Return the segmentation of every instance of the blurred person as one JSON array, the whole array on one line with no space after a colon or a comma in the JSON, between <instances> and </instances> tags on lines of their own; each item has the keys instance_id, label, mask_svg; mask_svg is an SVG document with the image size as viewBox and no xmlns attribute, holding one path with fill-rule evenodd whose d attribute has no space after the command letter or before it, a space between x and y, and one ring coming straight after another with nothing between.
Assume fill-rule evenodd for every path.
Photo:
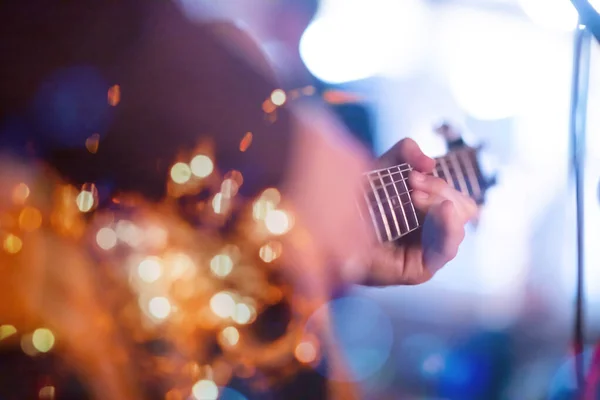
<instances>
[{"instance_id":1,"label":"blurred person","mask_svg":"<svg viewBox=\"0 0 600 400\"><path fill-rule=\"evenodd\" d=\"M437 178L426 175L436 165L411 139L404 139L378 160L372 160L362 146L349 136L343 126L321 107L302 104L281 108L275 123L266 123L260 106L278 86L258 46L237 28L226 24L193 24L171 3L132 0L116 2L93 2L71 1L49 4L32 1L0 3L0 48L6 56L0 67L4 81L0 93L0 144L24 157L43 158L71 182L81 184L94 181L104 196L117 192L136 192L151 200L163 199L170 166L180 151L194 147L202 136L214 141L216 163L222 170L240 170L244 175L243 194L252 197L268 186L281 187L285 198L292 206L299 226L309 233L310 246L291 235L285 273L299 295L310 298L318 308L352 284L396 285L425 283L455 255L464 236L464 226L477 211L474 202ZM395 165L406 161L414 167L409 182L414 190L412 197L417 209L427 215L422 232L403 244L382 246L374 242L364 221L359 217L354 200L362 188L362 173L378 167ZM118 83L121 97L116 107L107 105L107 90ZM101 138L97 154L86 151L85 140L95 132ZM253 132L253 143L247 151L239 152L239 143L246 132Z\"/></svg>"}]
</instances>

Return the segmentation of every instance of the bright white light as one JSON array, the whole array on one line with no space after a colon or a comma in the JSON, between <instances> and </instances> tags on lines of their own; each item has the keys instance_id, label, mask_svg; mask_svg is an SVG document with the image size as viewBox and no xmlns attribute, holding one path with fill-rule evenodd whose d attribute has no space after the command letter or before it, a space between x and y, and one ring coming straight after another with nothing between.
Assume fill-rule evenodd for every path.
<instances>
[{"instance_id":1,"label":"bright white light","mask_svg":"<svg viewBox=\"0 0 600 400\"><path fill-rule=\"evenodd\" d=\"M531 103L533 94L538 90L535 77L549 68L538 55L539 44L530 26L511 19L480 11L458 10L448 12L440 28L441 59L438 63L442 68L441 72L446 78L457 102L473 117L483 120L492 120L506 118L518 114Z\"/></svg>"},{"instance_id":2,"label":"bright white light","mask_svg":"<svg viewBox=\"0 0 600 400\"><path fill-rule=\"evenodd\" d=\"M519 0L519 4L522 9L533 22L541 26L551 29L565 31L571 31L576 28L578 17L577 12L569 0Z\"/></svg>"},{"instance_id":3,"label":"bright white light","mask_svg":"<svg viewBox=\"0 0 600 400\"><path fill-rule=\"evenodd\" d=\"M150 300L149 305L149 310L152 316L158 319L164 319L170 314L171 310L171 305L168 299L164 297L155 297Z\"/></svg>"},{"instance_id":4,"label":"bright white light","mask_svg":"<svg viewBox=\"0 0 600 400\"><path fill-rule=\"evenodd\" d=\"M419 0L390 1L386 0L325 0L319 15L306 30L300 42L300 51L302 59L310 71L321 80L334 84L360 80L383 73L404 74L416 67L415 54L423 47L421 43L423 22L423 6Z\"/></svg>"}]
</instances>

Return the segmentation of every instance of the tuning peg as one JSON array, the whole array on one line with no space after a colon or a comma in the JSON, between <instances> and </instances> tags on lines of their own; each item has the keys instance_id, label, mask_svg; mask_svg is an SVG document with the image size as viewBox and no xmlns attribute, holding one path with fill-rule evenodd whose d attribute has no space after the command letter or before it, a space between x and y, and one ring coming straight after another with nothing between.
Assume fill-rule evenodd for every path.
<instances>
[{"instance_id":1,"label":"tuning peg","mask_svg":"<svg viewBox=\"0 0 600 400\"><path fill-rule=\"evenodd\" d=\"M493 176L486 180L486 188L489 188L495 186L497 183L497 175L493 175Z\"/></svg>"}]
</instances>

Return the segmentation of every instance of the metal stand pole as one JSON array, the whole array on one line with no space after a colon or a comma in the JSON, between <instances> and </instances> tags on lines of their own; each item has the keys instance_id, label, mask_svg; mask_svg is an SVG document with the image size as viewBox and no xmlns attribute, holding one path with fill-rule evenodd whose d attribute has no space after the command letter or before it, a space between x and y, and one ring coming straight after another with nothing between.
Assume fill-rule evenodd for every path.
<instances>
[{"instance_id":1,"label":"metal stand pole","mask_svg":"<svg viewBox=\"0 0 600 400\"><path fill-rule=\"evenodd\" d=\"M579 25L575 33L574 44L570 120L571 160L574 174L576 194L577 262L576 309L574 323L574 335L575 369L579 391L582 395L585 390L585 376L583 355L584 341L584 255L584 171L585 139L590 61L591 35L583 25Z\"/></svg>"}]
</instances>

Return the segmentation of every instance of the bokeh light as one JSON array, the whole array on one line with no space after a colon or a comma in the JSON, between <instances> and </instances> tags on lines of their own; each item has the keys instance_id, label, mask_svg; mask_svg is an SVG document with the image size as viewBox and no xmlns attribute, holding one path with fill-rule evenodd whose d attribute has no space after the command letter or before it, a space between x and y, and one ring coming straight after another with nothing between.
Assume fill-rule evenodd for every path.
<instances>
[{"instance_id":1,"label":"bokeh light","mask_svg":"<svg viewBox=\"0 0 600 400\"><path fill-rule=\"evenodd\" d=\"M220 336L221 342L228 346L234 346L238 343L240 338L240 334L237 328L230 326L225 328L221 331Z\"/></svg>"},{"instance_id":2,"label":"bokeh light","mask_svg":"<svg viewBox=\"0 0 600 400\"><path fill-rule=\"evenodd\" d=\"M219 390L217 385L211 380L200 380L193 385L192 392L195 399L200 400L217 400L219 396Z\"/></svg>"},{"instance_id":3,"label":"bokeh light","mask_svg":"<svg viewBox=\"0 0 600 400\"><path fill-rule=\"evenodd\" d=\"M104 250L109 250L113 248L117 245L117 235L114 230L108 227L104 227L99 229L96 235L96 242L99 247Z\"/></svg>"},{"instance_id":4,"label":"bokeh light","mask_svg":"<svg viewBox=\"0 0 600 400\"><path fill-rule=\"evenodd\" d=\"M292 222L289 214L282 210L272 210L267 213L265 220L265 224L269 232L275 235L282 235L289 231L292 226Z\"/></svg>"},{"instance_id":5,"label":"bokeh light","mask_svg":"<svg viewBox=\"0 0 600 400\"><path fill-rule=\"evenodd\" d=\"M210 264L211 270L216 276L221 277L226 277L232 271L233 267L233 261L228 254L219 254L211 259Z\"/></svg>"},{"instance_id":6,"label":"bokeh light","mask_svg":"<svg viewBox=\"0 0 600 400\"><path fill-rule=\"evenodd\" d=\"M36 208L32 207L25 207L21 212L19 216L19 225L22 230L27 232L31 232L37 230L41 226L42 222L42 215L40 211Z\"/></svg>"},{"instance_id":7,"label":"bokeh light","mask_svg":"<svg viewBox=\"0 0 600 400\"><path fill-rule=\"evenodd\" d=\"M163 271L163 267L160 259L156 257L148 257L140 262L138 266L138 273L140 277L144 282L151 283L157 281L161 276Z\"/></svg>"},{"instance_id":8,"label":"bokeh light","mask_svg":"<svg viewBox=\"0 0 600 400\"><path fill-rule=\"evenodd\" d=\"M204 155L197 155L192 159L190 163L191 171L194 175L200 178L206 178L212 173L214 169L214 165L212 161L208 156Z\"/></svg>"},{"instance_id":9,"label":"bokeh light","mask_svg":"<svg viewBox=\"0 0 600 400\"><path fill-rule=\"evenodd\" d=\"M150 300L148 305L150 314L154 317L158 319L164 319L168 317L172 309L170 301L165 297L155 297Z\"/></svg>"},{"instance_id":10,"label":"bokeh light","mask_svg":"<svg viewBox=\"0 0 600 400\"><path fill-rule=\"evenodd\" d=\"M23 244L22 240L17 236L12 234L8 234L4 240L3 245L5 251L11 254L15 254L19 252L22 248Z\"/></svg>"},{"instance_id":11,"label":"bokeh light","mask_svg":"<svg viewBox=\"0 0 600 400\"><path fill-rule=\"evenodd\" d=\"M281 89L275 89L271 94L270 99L272 103L276 106L283 106L285 103L287 99L286 92Z\"/></svg>"},{"instance_id":12,"label":"bokeh light","mask_svg":"<svg viewBox=\"0 0 600 400\"><path fill-rule=\"evenodd\" d=\"M42 353L45 353L49 351L53 348L55 342L55 338L53 333L49 329L43 328L39 328L34 331L32 337L32 343L36 350Z\"/></svg>"},{"instance_id":13,"label":"bokeh light","mask_svg":"<svg viewBox=\"0 0 600 400\"><path fill-rule=\"evenodd\" d=\"M190 168L187 164L181 162L175 163L171 169L170 176L174 183L180 184L184 184L189 181L192 175L192 172Z\"/></svg>"},{"instance_id":14,"label":"bokeh light","mask_svg":"<svg viewBox=\"0 0 600 400\"><path fill-rule=\"evenodd\" d=\"M227 318L231 316L235 313L236 307L236 303L232 295L228 292L221 292L216 294L211 298L210 303L210 307L214 314L222 318Z\"/></svg>"}]
</instances>

